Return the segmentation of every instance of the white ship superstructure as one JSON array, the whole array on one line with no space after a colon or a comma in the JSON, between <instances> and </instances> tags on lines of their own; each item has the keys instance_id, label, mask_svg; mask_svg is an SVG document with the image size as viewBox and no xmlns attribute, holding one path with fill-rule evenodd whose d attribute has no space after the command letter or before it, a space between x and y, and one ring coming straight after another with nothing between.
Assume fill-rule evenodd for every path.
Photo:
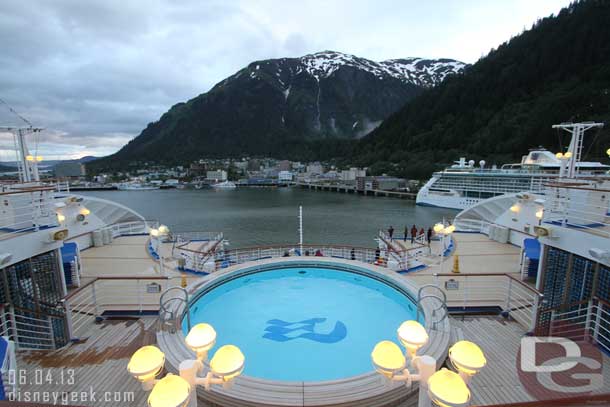
<instances>
[{"instance_id":1,"label":"white ship superstructure","mask_svg":"<svg viewBox=\"0 0 610 407\"><path fill-rule=\"evenodd\" d=\"M506 164L500 168L492 167L487 169L485 161L480 161L478 168L473 160L467 162L464 157L450 167L442 171L434 173L431 179L422 187L418 193L416 201L418 205L442 207L456 209L466 209L486 199L505 194L524 192L542 193L544 189L543 185L560 177L562 172L572 171L574 177L580 178L593 177L605 174L610 167L599 162L581 162L580 157L582 150L582 138L584 131L593 125L589 123L581 123L576 125L579 133L573 135L569 148L565 154L555 154L542 148L534 149L524 156L520 163Z\"/></svg>"}]
</instances>

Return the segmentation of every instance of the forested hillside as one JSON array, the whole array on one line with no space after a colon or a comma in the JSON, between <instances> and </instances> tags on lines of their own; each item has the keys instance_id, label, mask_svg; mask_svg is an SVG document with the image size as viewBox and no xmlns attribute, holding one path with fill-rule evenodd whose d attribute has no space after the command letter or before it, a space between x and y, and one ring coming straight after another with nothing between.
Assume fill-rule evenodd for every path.
<instances>
[{"instance_id":1,"label":"forested hillside","mask_svg":"<svg viewBox=\"0 0 610 407\"><path fill-rule=\"evenodd\" d=\"M358 144L351 160L363 165L373 165L376 171L390 172L414 178L425 178L437 167L465 155L476 160L483 158L489 163L518 160L530 148L541 145L555 151L570 140L566 135L551 129L552 124L568 121L602 120L608 124L602 131L587 133L585 152L588 159L607 161L606 150L610 144L610 1L589 0L576 3L561 11L558 16L542 19L531 29L503 44L460 74L449 77L440 85L424 92L386 120Z\"/></svg>"}]
</instances>

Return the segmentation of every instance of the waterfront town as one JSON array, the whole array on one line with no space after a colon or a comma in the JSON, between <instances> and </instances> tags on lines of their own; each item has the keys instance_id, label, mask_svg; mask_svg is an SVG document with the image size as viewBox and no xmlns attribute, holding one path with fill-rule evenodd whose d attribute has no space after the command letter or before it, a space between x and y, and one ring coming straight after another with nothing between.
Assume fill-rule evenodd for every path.
<instances>
[{"instance_id":1,"label":"waterfront town","mask_svg":"<svg viewBox=\"0 0 610 407\"><path fill-rule=\"evenodd\" d=\"M243 158L238 160L232 159L201 159L186 165L167 166L154 163L144 163L127 171L118 171L111 173L96 173L89 171L88 164L76 160L53 163L46 166L41 165L41 176L61 182L75 190L98 190L137 189L208 188L216 186L229 187L281 187L294 185L317 190L331 190L339 192L412 198L420 185L419 180L408 180L384 174L378 175L370 175L367 168L339 168L332 164L320 162L299 162L266 158ZM10 178L13 172L0 173L1 178Z\"/></svg>"}]
</instances>

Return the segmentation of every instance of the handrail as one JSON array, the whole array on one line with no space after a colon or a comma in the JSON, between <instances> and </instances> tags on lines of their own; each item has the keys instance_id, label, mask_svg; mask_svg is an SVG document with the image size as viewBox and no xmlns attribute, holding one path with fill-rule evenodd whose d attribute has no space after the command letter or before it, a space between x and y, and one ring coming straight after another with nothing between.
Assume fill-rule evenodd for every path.
<instances>
[{"instance_id":1,"label":"handrail","mask_svg":"<svg viewBox=\"0 0 610 407\"><path fill-rule=\"evenodd\" d=\"M520 280L510 273L463 273L434 273L433 276L442 277L462 278L469 277L495 277L504 276L520 284L524 288L539 296L540 298L544 297L544 294Z\"/></svg>"},{"instance_id":2,"label":"handrail","mask_svg":"<svg viewBox=\"0 0 610 407\"><path fill-rule=\"evenodd\" d=\"M54 191L56 187L24 187L22 188L17 190L2 192L0 192L0 195L6 195L23 194L36 192L45 191Z\"/></svg>"},{"instance_id":3,"label":"handrail","mask_svg":"<svg viewBox=\"0 0 610 407\"><path fill-rule=\"evenodd\" d=\"M154 275L152 276L126 276L122 277L114 276L101 276L95 277L63 298L63 300L68 300L75 297L76 295L80 293L86 288L98 281L115 280L168 280L171 278L168 276L162 276Z\"/></svg>"}]
</instances>

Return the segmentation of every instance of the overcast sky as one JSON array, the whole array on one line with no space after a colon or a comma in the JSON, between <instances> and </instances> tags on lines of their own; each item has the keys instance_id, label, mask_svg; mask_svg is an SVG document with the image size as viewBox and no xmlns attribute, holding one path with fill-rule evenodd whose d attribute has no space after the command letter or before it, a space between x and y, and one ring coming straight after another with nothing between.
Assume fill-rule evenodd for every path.
<instances>
[{"instance_id":1,"label":"overcast sky","mask_svg":"<svg viewBox=\"0 0 610 407\"><path fill-rule=\"evenodd\" d=\"M406 57L453 58L472 64L493 48L529 27L539 18L558 12L569 0L396 0L278 0L221 1L105 0L1 0L0 5L0 97L36 125L47 129L38 140L30 140L30 147L46 157L56 159L113 153L174 104L191 98L210 89L214 84L255 60L303 55L323 50L335 50L375 60ZM0 160L14 160L11 136L0 134ZM0 125L20 125L19 121L0 103Z\"/></svg>"}]
</instances>

